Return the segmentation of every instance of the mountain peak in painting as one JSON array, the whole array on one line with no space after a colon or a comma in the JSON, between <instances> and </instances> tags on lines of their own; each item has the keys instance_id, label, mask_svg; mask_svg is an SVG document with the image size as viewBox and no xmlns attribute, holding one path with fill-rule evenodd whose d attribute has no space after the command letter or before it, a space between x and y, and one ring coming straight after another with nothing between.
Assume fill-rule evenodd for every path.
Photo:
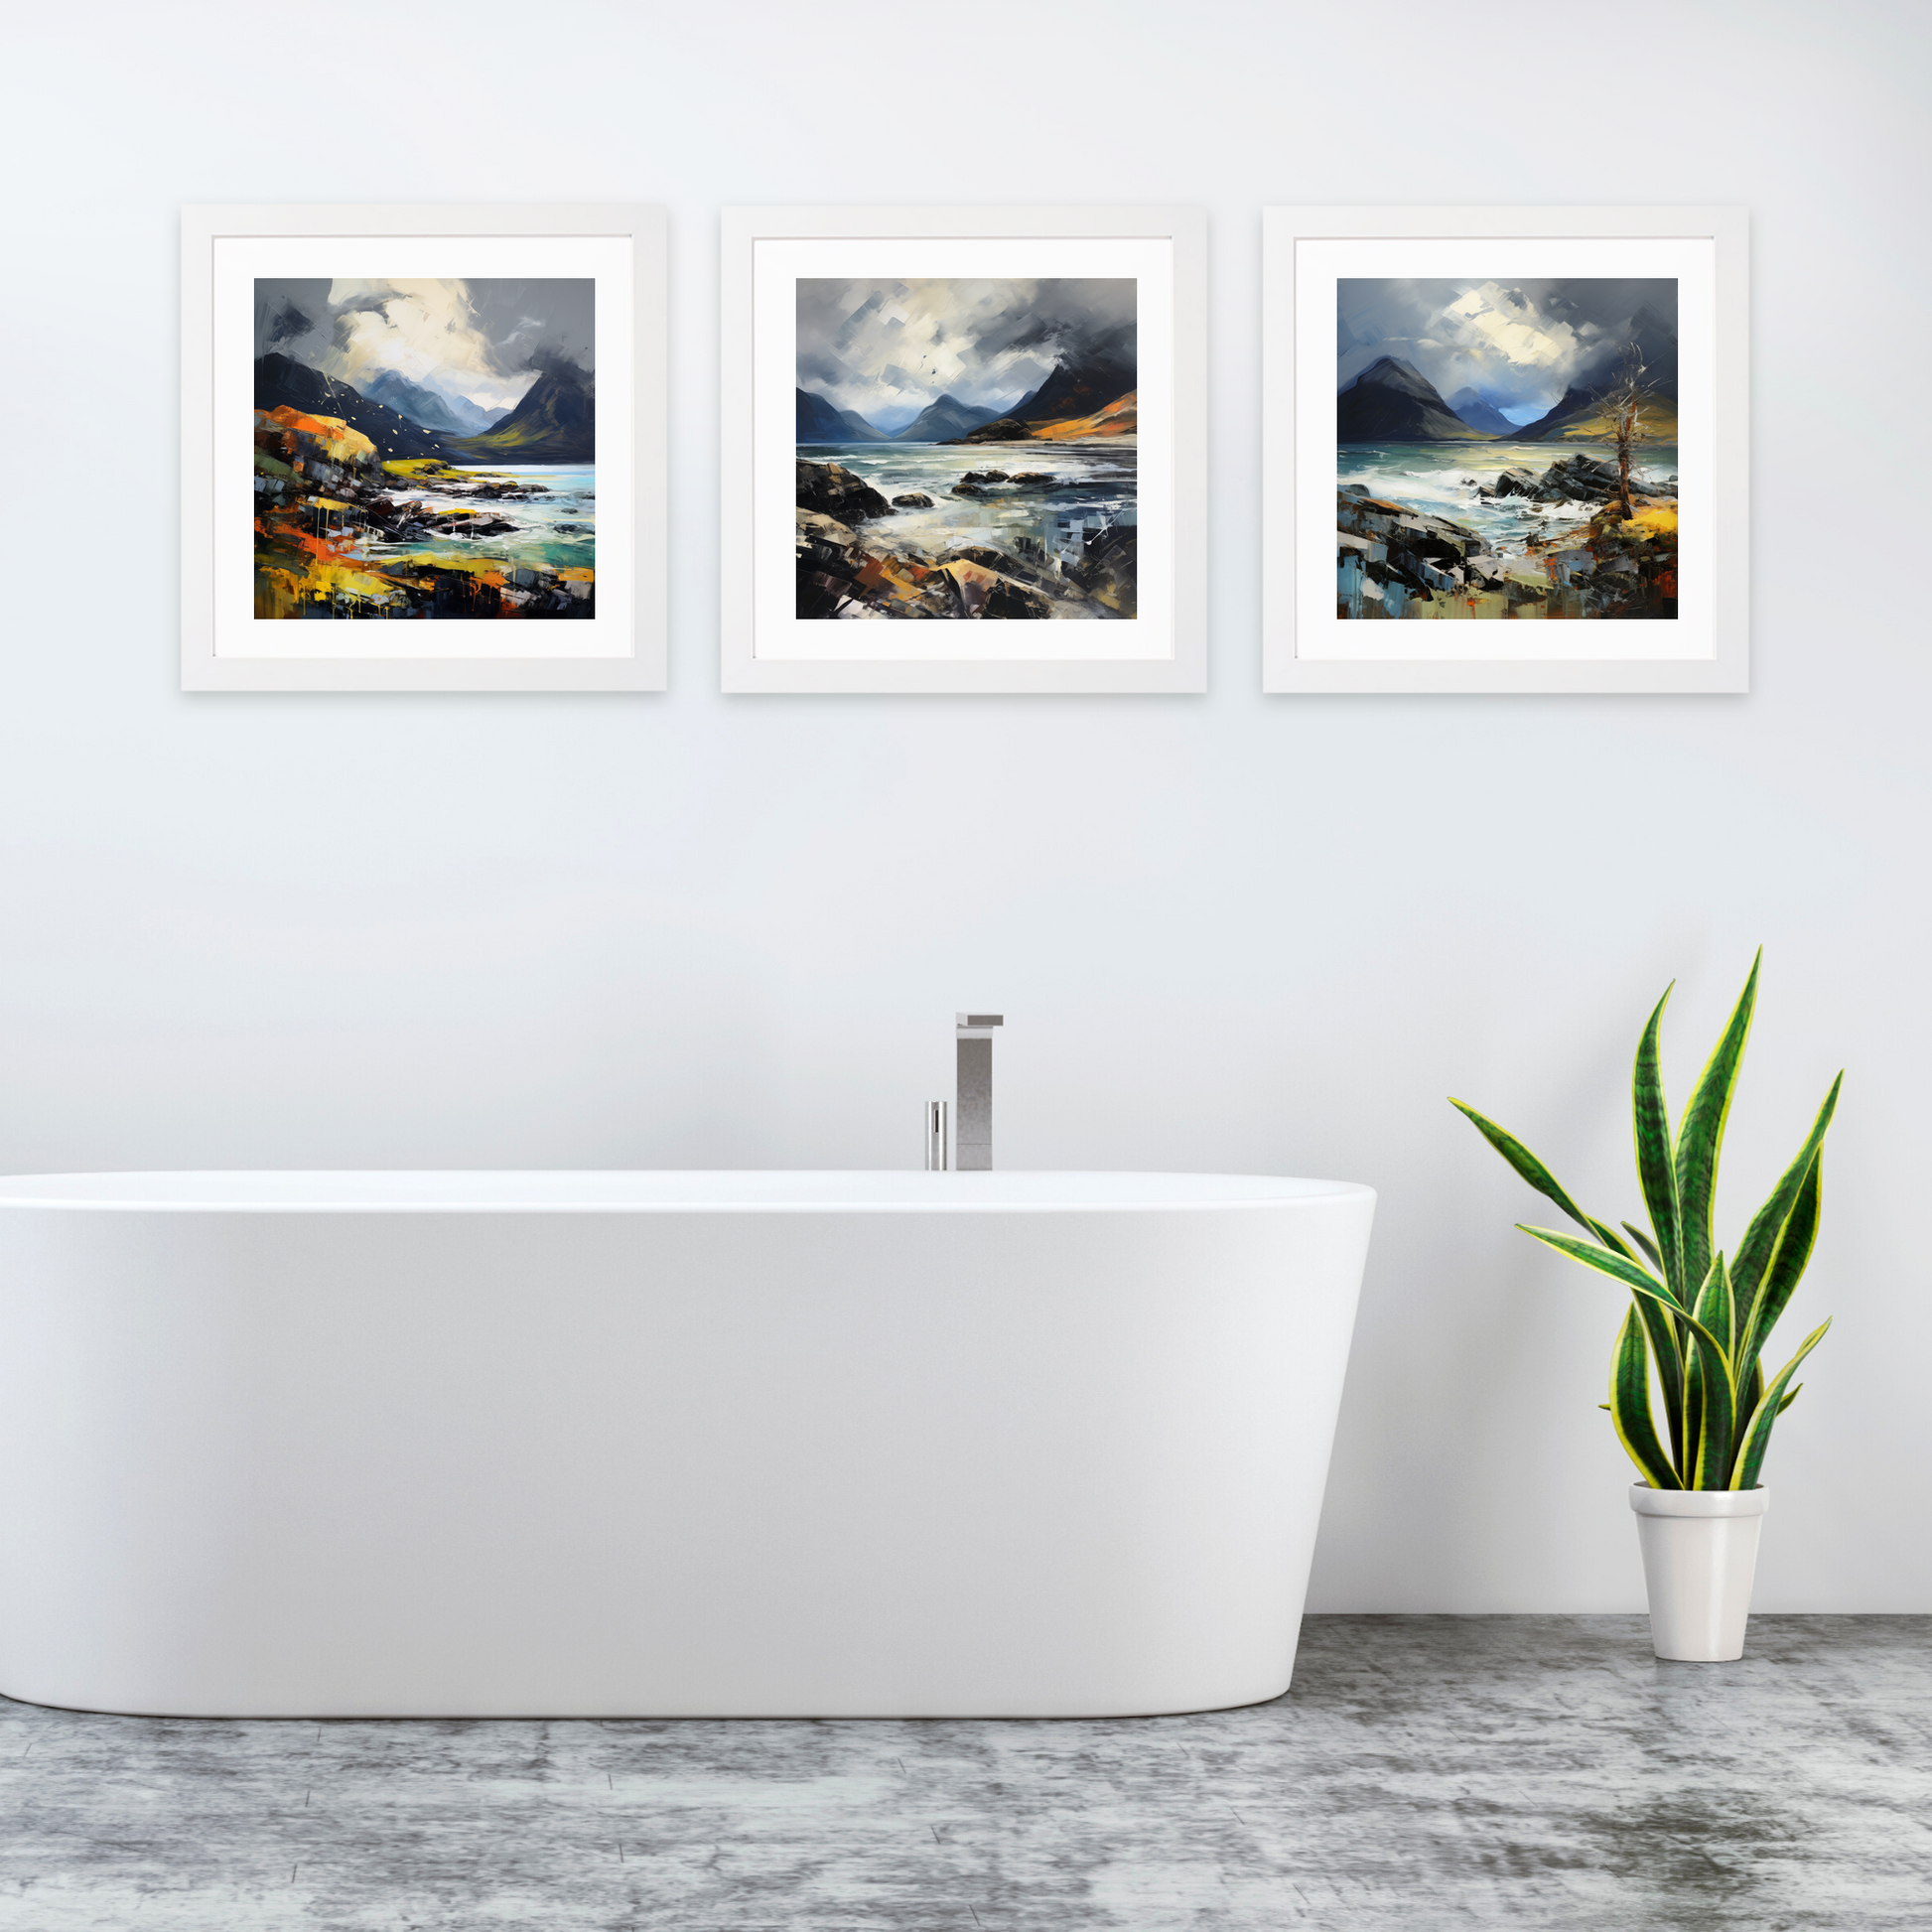
<instances>
[{"instance_id":1,"label":"mountain peak in painting","mask_svg":"<svg viewBox=\"0 0 1932 1932\"><path fill-rule=\"evenodd\" d=\"M1514 434L1519 441L1543 441L1561 434L1566 427L1587 425L1598 412L1594 387L1579 384L1568 388L1562 397L1548 412L1517 429Z\"/></svg>"},{"instance_id":2,"label":"mountain peak in painting","mask_svg":"<svg viewBox=\"0 0 1932 1932\"><path fill-rule=\"evenodd\" d=\"M1051 370L1043 382L1002 416L987 410L977 426L964 432L959 440L975 444L1037 440L1053 441L1103 435L1123 427L1130 433L1136 426L1138 364L1136 331L1131 324L1070 354Z\"/></svg>"},{"instance_id":3,"label":"mountain peak in painting","mask_svg":"<svg viewBox=\"0 0 1932 1932\"><path fill-rule=\"evenodd\" d=\"M1489 433L1475 428L1458 417L1431 382L1407 361L1385 353L1358 374L1337 396L1337 438L1341 443L1462 441L1488 440Z\"/></svg>"},{"instance_id":4,"label":"mountain peak in painting","mask_svg":"<svg viewBox=\"0 0 1932 1932\"><path fill-rule=\"evenodd\" d=\"M886 434L857 412L839 409L822 395L800 388L795 390L795 442L807 444L888 441Z\"/></svg>"},{"instance_id":5,"label":"mountain peak in painting","mask_svg":"<svg viewBox=\"0 0 1932 1932\"><path fill-rule=\"evenodd\" d=\"M1466 386L1448 398L1449 409L1465 424L1486 434L1499 437L1514 437L1516 425L1474 387Z\"/></svg>"},{"instance_id":6,"label":"mountain peak in painting","mask_svg":"<svg viewBox=\"0 0 1932 1932\"><path fill-rule=\"evenodd\" d=\"M352 387L276 350L258 357L254 365L254 408L267 412L282 407L341 420L370 440L381 460L447 458L453 453L450 438L428 430Z\"/></svg>"},{"instance_id":7,"label":"mountain peak in painting","mask_svg":"<svg viewBox=\"0 0 1932 1932\"><path fill-rule=\"evenodd\" d=\"M1138 386L1137 323L1131 321L1088 342L1064 355L1032 395L1013 411L1016 420L1035 424L1090 417Z\"/></svg>"},{"instance_id":8,"label":"mountain peak in painting","mask_svg":"<svg viewBox=\"0 0 1932 1932\"><path fill-rule=\"evenodd\" d=\"M913 421L896 433L894 440L899 442L945 442L959 439L980 426L996 419L999 412L992 407L963 404L949 394L942 394L923 409Z\"/></svg>"},{"instance_id":9,"label":"mountain peak in painting","mask_svg":"<svg viewBox=\"0 0 1932 1932\"><path fill-rule=\"evenodd\" d=\"M574 363L553 357L510 414L483 435L452 442L451 447L462 455L487 461L548 464L581 464L595 461L595 401L593 377Z\"/></svg>"},{"instance_id":10,"label":"mountain peak in painting","mask_svg":"<svg viewBox=\"0 0 1932 1932\"><path fill-rule=\"evenodd\" d=\"M384 370L363 384L364 394L424 428L460 437L484 433L511 413L510 405L485 411L463 397L448 396L412 382L394 370Z\"/></svg>"}]
</instances>

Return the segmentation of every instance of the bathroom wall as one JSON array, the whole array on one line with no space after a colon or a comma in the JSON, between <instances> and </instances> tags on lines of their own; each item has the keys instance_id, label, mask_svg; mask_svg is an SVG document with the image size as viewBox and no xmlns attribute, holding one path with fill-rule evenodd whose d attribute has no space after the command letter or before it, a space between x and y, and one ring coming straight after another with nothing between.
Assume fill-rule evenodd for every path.
<instances>
[{"instance_id":1,"label":"bathroom wall","mask_svg":"<svg viewBox=\"0 0 1932 1932\"><path fill-rule=\"evenodd\" d=\"M1768 958L1757 1032L1726 1150L1724 1226L1740 1228L1842 1064L1849 1076L1829 1155L1825 1234L1791 1328L1836 1315L1773 1451L1760 1608L1932 1611L1926 1382L1928 649L1923 501L1925 14L1865 5L1681 4L1663 13L1245 4L979 5L969 10L473 4L364 11L81 3L16 22L10 56L4 666L0 722L0 1170L277 1165L916 1165L920 1102L948 1090L953 1010L999 1009L997 1156L1002 1165L1318 1172L1383 1190L1311 1599L1328 1610L1617 1610L1642 1602L1624 1460L1599 1410L1618 1298L1510 1230L1542 1210L1444 1101L1458 1093L1522 1132L1601 1213L1636 1213L1621 1096L1641 1020L1674 976L1667 1071L1681 1101L1760 940ZM177 207L187 201L658 200L673 213L672 691L668 697L185 697L177 691ZM1211 214L1211 695L1195 699L723 699L717 691L717 207L735 201L1192 202ZM1747 203L1754 233L1754 690L1746 699L1272 698L1259 694L1258 209L1292 202Z\"/></svg>"}]
</instances>

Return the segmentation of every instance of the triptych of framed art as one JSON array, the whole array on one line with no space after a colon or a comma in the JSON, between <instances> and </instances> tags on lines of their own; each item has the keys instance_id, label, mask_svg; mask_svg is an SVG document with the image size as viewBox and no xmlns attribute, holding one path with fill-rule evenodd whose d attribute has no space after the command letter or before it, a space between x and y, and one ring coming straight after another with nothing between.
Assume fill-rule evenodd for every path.
<instances>
[{"instance_id":1,"label":"triptych of framed art","mask_svg":"<svg viewBox=\"0 0 1932 1932\"><path fill-rule=\"evenodd\" d=\"M1202 212L1172 207L891 208L731 208L723 215L721 684L727 692L1201 692L1208 686L1207 244ZM1261 380L1263 687L1270 692L1733 692L1747 689L1747 222L1737 208L1273 208L1264 211ZM667 688L666 215L657 207L194 207L184 213L183 685L190 690L657 691Z\"/></svg>"}]
</instances>

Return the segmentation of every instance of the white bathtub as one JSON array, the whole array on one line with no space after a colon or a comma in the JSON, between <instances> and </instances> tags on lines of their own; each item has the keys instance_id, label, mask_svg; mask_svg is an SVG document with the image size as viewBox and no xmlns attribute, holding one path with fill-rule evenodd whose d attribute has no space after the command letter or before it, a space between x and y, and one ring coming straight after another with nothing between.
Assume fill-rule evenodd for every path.
<instances>
[{"instance_id":1,"label":"white bathtub","mask_svg":"<svg viewBox=\"0 0 1932 1932\"><path fill-rule=\"evenodd\" d=\"M1214 1175L849 1173L319 1173L51 1175L0 1180L0 1693L37 1703L138 1714L256 1716L1076 1716L1172 1713L1265 1701L1288 1688L1375 1197L1348 1183Z\"/></svg>"}]
</instances>

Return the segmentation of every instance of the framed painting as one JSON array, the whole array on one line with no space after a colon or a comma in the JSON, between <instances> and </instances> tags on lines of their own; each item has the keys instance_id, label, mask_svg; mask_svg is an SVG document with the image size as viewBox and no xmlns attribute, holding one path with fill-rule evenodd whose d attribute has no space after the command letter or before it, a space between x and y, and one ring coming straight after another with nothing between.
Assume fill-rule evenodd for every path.
<instances>
[{"instance_id":1,"label":"framed painting","mask_svg":"<svg viewBox=\"0 0 1932 1932\"><path fill-rule=\"evenodd\" d=\"M1204 220L1197 210L1167 208L728 208L723 223L723 688L729 692L1196 692L1204 690Z\"/></svg>"},{"instance_id":2,"label":"framed painting","mask_svg":"<svg viewBox=\"0 0 1932 1932\"><path fill-rule=\"evenodd\" d=\"M1275 692L1744 692L1748 687L1748 454L1747 218L1740 208L1277 207L1264 210L1264 689Z\"/></svg>"},{"instance_id":3,"label":"framed painting","mask_svg":"<svg viewBox=\"0 0 1932 1932\"><path fill-rule=\"evenodd\" d=\"M633 207L189 207L183 214L183 688L196 691L653 691L665 688L665 221L661 208Z\"/></svg>"}]
</instances>

